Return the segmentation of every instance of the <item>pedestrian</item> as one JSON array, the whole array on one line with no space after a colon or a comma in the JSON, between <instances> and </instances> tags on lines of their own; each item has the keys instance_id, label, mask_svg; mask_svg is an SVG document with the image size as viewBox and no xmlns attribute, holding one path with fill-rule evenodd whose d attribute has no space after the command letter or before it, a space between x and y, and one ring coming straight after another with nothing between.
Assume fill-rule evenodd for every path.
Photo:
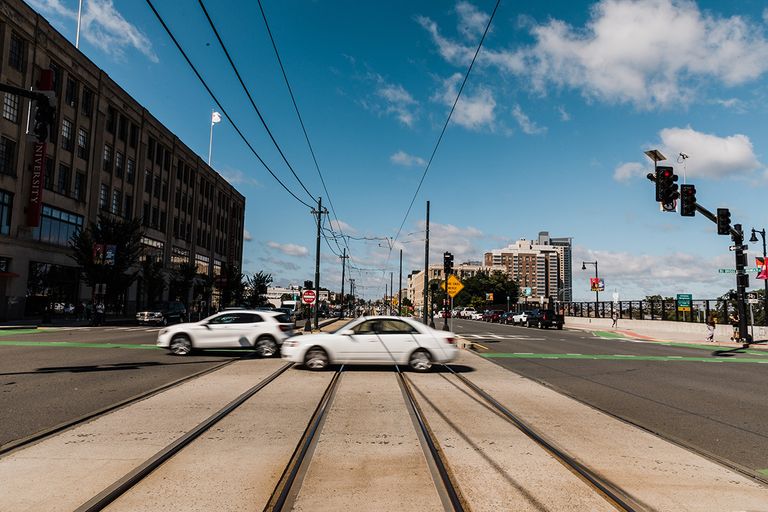
<instances>
[{"instance_id":1,"label":"pedestrian","mask_svg":"<svg viewBox=\"0 0 768 512\"><path fill-rule=\"evenodd\" d=\"M618 314L616 311L614 311L611 316L612 320L612 328L617 328Z\"/></svg>"},{"instance_id":2,"label":"pedestrian","mask_svg":"<svg viewBox=\"0 0 768 512\"><path fill-rule=\"evenodd\" d=\"M714 315L710 315L706 322L707 330L707 335L706 342L714 342L714 337L716 325L715 319Z\"/></svg>"},{"instance_id":3,"label":"pedestrian","mask_svg":"<svg viewBox=\"0 0 768 512\"><path fill-rule=\"evenodd\" d=\"M739 314L735 311L731 313L729 318L731 325L733 329L733 333L730 339L733 341L737 341L740 339L739 326Z\"/></svg>"},{"instance_id":4,"label":"pedestrian","mask_svg":"<svg viewBox=\"0 0 768 512\"><path fill-rule=\"evenodd\" d=\"M94 323L98 326L104 324L104 316L105 308L103 302L99 301L95 307L95 319Z\"/></svg>"}]
</instances>

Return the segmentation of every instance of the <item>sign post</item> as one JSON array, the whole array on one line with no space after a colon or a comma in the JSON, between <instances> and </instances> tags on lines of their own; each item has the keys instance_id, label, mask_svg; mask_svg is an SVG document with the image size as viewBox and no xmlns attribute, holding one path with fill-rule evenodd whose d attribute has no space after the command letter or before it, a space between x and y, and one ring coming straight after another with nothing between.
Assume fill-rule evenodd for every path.
<instances>
[{"instance_id":1,"label":"sign post","mask_svg":"<svg viewBox=\"0 0 768 512\"><path fill-rule=\"evenodd\" d=\"M302 300L302 303L308 306L307 316L307 320L305 324L304 331L311 332L311 318L312 306L316 301L316 291L310 288L308 288L303 291L301 296Z\"/></svg>"}]
</instances>

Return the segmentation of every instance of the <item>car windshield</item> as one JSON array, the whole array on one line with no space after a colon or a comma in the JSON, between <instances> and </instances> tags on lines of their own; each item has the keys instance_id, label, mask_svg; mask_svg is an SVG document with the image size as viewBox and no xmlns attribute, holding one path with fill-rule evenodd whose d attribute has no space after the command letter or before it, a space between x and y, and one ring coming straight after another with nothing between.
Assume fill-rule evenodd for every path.
<instances>
[{"instance_id":1,"label":"car windshield","mask_svg":"<svg viewBox=\"0 0 768 512\"><path fill-rule=\"evenodd\" d=\"M292 323L291 320L290 315L289 315L285 313L281 313L274 316L275 320L280 323Z\"/></svg>"}]
</instances>

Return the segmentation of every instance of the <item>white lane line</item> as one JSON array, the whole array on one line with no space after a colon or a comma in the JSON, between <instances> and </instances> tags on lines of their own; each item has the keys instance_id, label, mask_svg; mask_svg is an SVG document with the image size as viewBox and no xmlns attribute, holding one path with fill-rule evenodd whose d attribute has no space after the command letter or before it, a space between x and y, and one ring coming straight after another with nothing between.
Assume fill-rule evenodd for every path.
<instances>
[{"instance_id":1,"label":"white lane line","mask_svg":"<svg viewBox=\"0 0 768 512\"><path fill-rule=\"evenodd\" d=\"M582 354L572 353L568 353L565 355L572 356L582 356Z\"/></svg>"},{"instance_id":2,"label":"white lane line","mask_svg":"<svg viewBox=\"0 0 768 512\"><path fill-rule=\"evenodd\" d=\"M634 355L630 355L618 354L614 354L613 357L625 357L630 358L637 357Z\"/></svg>"},{"instance_id":3,"label":"white lane line","mask_svg":"<svg viewBox=\"0 0 768 512\"><path fill-rule=\"evenodd\" d=\"M487 336L491 338L498 339L507 339L500 336L493 334L488 334Z\"/></svg>"},{"instance_id":4,"label":"white lane line","mask_svg":"<svg viewBox=\"0 0 768 512\"><path fill-rule=\"evenodd\" d=\"M521 353L517 352L513 354L520 355L533 355L533 353Z\"/></svg>"},{"instance_id":5,"label":"white lane line","mask_svg":"<svg viewBox=\"0 0 768 512\"><path fill-rule=\"evenodd\" d=\"M681 359L684 357L682 356L667 356L668 359Z\"/></svg>"}]
</instances>

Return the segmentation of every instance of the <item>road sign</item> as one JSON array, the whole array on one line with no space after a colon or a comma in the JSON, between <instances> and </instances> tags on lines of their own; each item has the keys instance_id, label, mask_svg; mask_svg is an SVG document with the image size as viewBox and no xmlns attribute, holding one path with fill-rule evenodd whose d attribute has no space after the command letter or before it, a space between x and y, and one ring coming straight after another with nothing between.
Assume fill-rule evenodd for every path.
<instances>
[{"instance_id":1,"label":"road sign","mask_svg":"<svg viewBox=\"0 0 768 512\"><path fill-rule=\"evenodd\" d=\"M532 288L528 287L524 288L524 294L527 298L528 297L532 295Z\"/></svg>"},{"instance_id":2,"label":"road sign","mask_svg":"<svg viewBox=\"0 0 768 512\"><path fill-rule=\"evenodd\" d=\"M448 295L453 299L464 287L463 283L453 274L448 277L447 284L448 290Z\"/></svg>"},{"instance_id":3,"label":"road sign","mask_svg":"<svg viewBox=\"0 0 768 512\"><path fill-rule=\"evenodd\" d=\"M392 304L393 306L397 306L398 304L398 299L397 297L393 297L392 300Z\"/></svg>"},{"instance_id":4,"label":"road sign","mask_svg":"<svg viewBox=\"0 0 768 512\"><path fill-rule=\"evenodd\" d=\"M719 274L720 273L736 273L736 269L729 268L726 268L722 269L718 269ZM759 268L755 267L751 267L743 269L746 272L755 272L759 271Z\"/></svg>"},{"instance_id":5,"label":"road sign","mask_svg":"<svg viewBox=\"0 0 768 512\"><path fill-rule=\"evenodd\" d=\"M320 290L319 293L319 301L321 302L328 301L329 297L329 291L327 290Z\"/></svg>"},{"instance_id":6,"label":"road sign","mask_svg":"<svg viewBox=\"0 0 768 512\"><path fill-rule=\"evenodd\" d=\"M314 290L308 289L310 290L304 290L302 293L302 301L304 304L308 304L310 305L315 303L316 299L316 294Z\"/></svg>"},{"instance_id":7,"label":"road sign","mask_svg":"<svg viewBox=\"0 0 768 512\"><path fill-rule=\"evenodd\" d=\"M729 251L744 250L744 251L748 250L748 245L739 245L741 246L735 245L731 245L733 246L729 246Z\"/></svg>"},{"instance_id":8,"label":"road sign","mask_svg":"<svg viewBox=\"0 0 768 512\"><path fill-rule=\"evenodd\" d=\"M692 298L692 294L677 294L677 307L678 311L683 311L690 312L691 310Z\"/></svg>"},{"instance_id":9,"label":"road sign","mask_svg":"<svg viewBox=\"0 0 768 512\"><path fill-rule=\"evenodd\" d=\"M755 298L750 298L746 301L750 304L759 304L759 299Z\"/></svg>"}]
</instances>

